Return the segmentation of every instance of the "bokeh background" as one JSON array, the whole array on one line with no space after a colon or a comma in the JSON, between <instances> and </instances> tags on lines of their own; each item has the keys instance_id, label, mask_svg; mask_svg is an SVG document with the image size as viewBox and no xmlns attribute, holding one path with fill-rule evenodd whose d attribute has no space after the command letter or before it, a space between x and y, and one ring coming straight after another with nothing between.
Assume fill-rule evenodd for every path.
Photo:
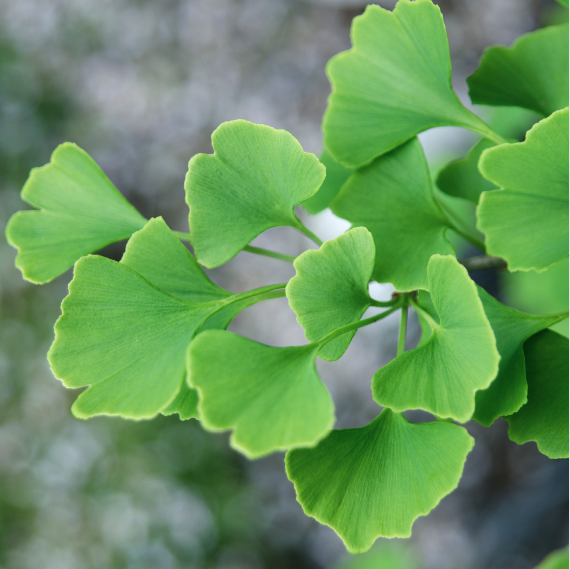
<instances>
[{"instance_id":1,"label":"bokeh background","mask_svg":"<svg viewBox=\"0 0 570 569\"><path fill-rule=\"evenodd\" d=\"M75 395L53 378L45 358L71 273L41 287L24 282L13 266L15 254L2 237L0 244L0 569L259 569L348 567L438 569L527 569L535 566L548 552L567 543L568 461L549 461L531 444L517 446L508 440L502 419L489 429L468 424L477 441L458 490L443 500L431 515L415 522L412 540L378 540L376 557L348 556L334 531L304 516L283 470L282 453L252 463L229 448L226 434L205 433L196 421L180 422L176 416L138 423L109 418L76 421L68 411ZM162 215L173 229L188 230L183 184L189 158L198 152L211 152L210 134L222 121L241 118L289 130L309 152L321 152L320 122L330 89L323 69L329 57L349 47L349 24L367 3L351 0L0 0L0 226L23 205L18 194L30 168L46 163L57 144L69 139L84 148L146 217ZM497 43L510 44L519 35L568 16L553 0L445 0L438 3L443 11L450 40L455 86L462 99L467 100L465 79L476 67L483 47ZM370 376L395 355L395 321L388 320L359 332L345 356L336 364L322 363L319 368L337 404L338 428L365 425L380 411L370 394ZM540 275L478 274L479 282L505 302L530 311L547 312L567 309L568 266L563 264ZM233 330L273 345L301 344L305 338L284 298L248 308L232 325ZM242 253L210 276L228 289L238 291L288 279L294 274L289 264ZM433 168L465 153L476 138L460 129L442 128L421 135ZM291 229L274 229L259 237L255 243L295 255L312 245ZM332 238L348 228L344 222L325 212L305 220L323 238ZM103 252L118 260L125 244L117 244ZM378 285L377 298L389 296L390 288ZM408 339L411 347L419 332L413 325ZM380 3L392 9L393 0Z\"/></svg>"}]
</instances>

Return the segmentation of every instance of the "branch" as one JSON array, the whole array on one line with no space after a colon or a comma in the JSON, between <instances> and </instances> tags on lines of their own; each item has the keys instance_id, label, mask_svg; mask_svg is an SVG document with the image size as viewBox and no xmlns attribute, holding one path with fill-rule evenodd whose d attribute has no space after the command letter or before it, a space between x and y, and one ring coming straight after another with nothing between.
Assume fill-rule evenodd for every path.
<instances>
[{"instance_id":1,"label":"branch","mask_svg":"<svg viewBox=\"0 0 570 569\"><path fill-rule=\"evenodd\" d=\"M459 263L463 265L468 271L472 271L492 269L504 270L507 268L507 264L504 259L487 255L479 255L459 260Z\"/></svg>"}]
</instances>

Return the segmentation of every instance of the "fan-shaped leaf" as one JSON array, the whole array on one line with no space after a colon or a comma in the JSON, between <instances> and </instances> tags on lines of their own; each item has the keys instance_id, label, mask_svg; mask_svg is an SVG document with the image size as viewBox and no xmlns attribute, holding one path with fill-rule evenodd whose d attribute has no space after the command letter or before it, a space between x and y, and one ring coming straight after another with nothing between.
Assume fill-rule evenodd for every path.
<instances>
[{"instance_id":1,"label":"fan-shaped leaf","mask_svg":"<svg viewBox=\"0 0 570 569\"><path fill-rule=\"evenodd\" d=\"M318 192L303 203L302 206L310 213L315 214L327 208L332 200L338 193L343 185L353 172L353 169L347 168L341 164L335 161L328 151L325 149L320 157L320 161L326 168L326 177Z\"/></svg>"},{"instance_id":2,"label":"fan-shaped leaf","mask_svg":"<svg viewBox=\"0 0 570 569\"><path fill-rule=\"evenodd\" d=\"M569 105L569 56L568 23L541 29L520 37L511 47L495 46L485 51L478 69L468 78L469 92L472 102L476 104L515 106L524 107L546 116Z\"/></svg>"},{"instance_id":3,"label":"fan-shaped leaf","mask_svg":"<svg viewBox=\"0 0 570 569\"><path fill-rule=\"evenodd\" d=\"M480 169L484 176L503 189L483 193L477 213L478 227L486 236L487 253L506 259L510 270L531 270L541 271L568 255L568 206L569 167L568 154L569 131L568 122L568 109L557 112L533 126L522 143L501 145L484 151L480 161Z\"/></svg>"},{"instance_id":4,"label":"fan-shaped leaf","mask_svg":"<svg viewBox=\"0 0 570 569\"><path fill-rule=\"evenodd\" d=\"M280 348L263 345L230 332L210 330L199 334L189 347L189 381L200 393L199 409L203 427L214 430L234 429L231 440L232 445L252 459L276 451L298 446L311 446L324 436L334 423L334 409L331 397L317 374L315 364L318 345Z\"/></svg>"},{"instance_id":5,"label":"fan-shaped leaf","mask_svg":"<svg viewBox=\"0 0 570 569\"><path fill-rule=\"evenodd\" d=\"M569 411L568 390L569 367L568 362L569 354L568 339L550 330L545 330L530 338L524 345L524 349L528 387L528 402L516 413L506 418L509 423L509 438L519 444L536 440L540 452L551 458L569 458L569 441L568 418Z\"/></svg>"},{"instance_id":6,"label":"fan-shaped leaf","mask_svg":"<svg viewBox=\"0 0 570 569\"><path fill-rule=\"evenodd\" d=\"M466 457L475 443L462 427L446 423L411 424L402 416L385 408L374 421L362 428L334 430L314 448L293 450L286 454L286 468L289 479L294 483L298 500L306 514L331 527L340 535L350 553L359 553L368 550L378 537L409 537L414 519L430 512L442 498L454 490L460 479Z\"/></svg>"},{"instance_id":7,"label":"fan-shaped leaf","mask_svg":"<svg viewBox=\"0 0 570 569\"><path fill-rule=\"evenodd\" d=\"M450 417L464 423L471 418L475 405L475 391L488 387L497 374L499 358L492 329L486 317L474 283L470 279L465 269L451 256L434 255L428 265L428 285L434 307L439 317L439 322L431 321L432 335L419 347L404 353L375 373L372 382L373 397L378 403L398 411L420 408L431 412L441 417Z\"/></svg>"},{"instance_id":8,"label":"fan-shaped leaf","mask_svg":"<svg viewBox=\"0 0 570 569\"><path fill-rule=\"evenodd\" d=\"M270 227L290 225L303 231L303 227L293 211L295 205L302 203L317 192L325 177L325 168L313 154L306 153L294 137L285 131L241 120L223 123L212 134L213 155L199 154L193 157L190 162L185 184L187 202L190 207L190 222L191 240L198 262L209 268L219 266L233 257L258 235Z\"/></svg>"},{"instance_id":9,"label":"fan-shaped leaf","mask_svg":"<svg viewBox=\"0 0 570 569\"><path fill-rule=\"evenodd\" d=\"M157 288L129 267L99 256L87 256L77 262L68 295L62 305L62 313L55 327L56 336L48 356L54 374L68 387L91 386L79 396L72 409L76 417L85 418L99 414L107 414L139 419L153 417L173 401L179 391L184 370L186 349L192 337L209 314L224 302L197 303L178 299Z\"/></svg>"},{"instance_id":10,"label":"fan-shaped leaf","mask_svg":"<svg viewBox=\"0 0 570 569\"><path fill-rule=\"evenodd\" d=\"M332 58L326 68L333 89L323 123L325 146L336 160L349 167L358 167L391 150L422 131L438 126L448 125L465 126L483 134L489 131L488 126L463 106L451 88L451 66L448 42L440 9L429 0L404 1L400 0L392 13L375 5L368 6L363 15L354 19L351 32L353 48Z\"/></svg>"},{"instance_id":11,"label":"fan-shaped leaf","mask_svg":"<svg viewBox=\"0 0 570 569\"><path fill-rule=\"evenodd\" d=\"M118 191L95 162L84 151L74 144L66 143L57 147L52 155L50 163L40 168L34 168L22 190L22 199L40 210L16 212L5 229L8 242L19 250L15 264L22 272L25 279L35 283L46 283L68 270L81 256L95 251L113 242L128 238L134 232L142 228L146 221Z\"/></svg>"},{"instance_id":12,"label":"fan-shaped leaf","mask_svg":"<svg viewBox=\"0 0 570 569\"><path fill-rule=\"evenodd\" d=\"M555 315L532 315L508 307L496 300L479 287L478 292L486 315L493 329L497 343L497 348L501 358L498 375L487 389L476 392L476 406L473 418L485 426L490 426L499 416L510 415L522 407L527 399L527 384L525 370L525 360L523 352L523 344L527 338L565 318L565 314Z\"/></svg>"},{"instance_id":13,"label":"fan-shaped leaf","mask_svg":"<svg viewBox=\"0 0 570 569\"><path fill-rule=\"evenodd\" d=\"M180 390L174 400L166 408L161 411L161 414L168 416L174 414L178 414L181 420L187 420L191 418L199 419L198 404L199 400L197 391L194 389L189 387L186 382L186 373L184 373L184 378L182 382Z\"/></svg>"},{"instance_id":14,"label":"fan-shaped leaf","mask_svg":"<svg viewBox=\"0 0 570 569\"><path fill-rule=\"evenodd\" d=\"M378 282L391 282L398 291L407 291L427 287L427 263L434 253L453 254L453 248L444 235L450 226L434 198L431 179L423 150L418 140L415 138L393 151L378 158L371 164L355 172L343 187L340 193L330 205L335 214L348 220L355 226L364 226L371 232L377 251L373 276Z\"/></svg>"},{"instance_id":15,"label":"fan-shaped leaf","mask_svg":"<svg viewBox=\"0 0 570 569\"><path fill-rule=\"evenodd\" d=\"M317 251L309 250L297 257L294 264L297 274L288 283L286 291L291 309L296 313L298 321L305 331L306 337L310 342L322 339L329 333L343 326L359 320L370 305L371 301L368 290L374 264L375 251L372 236L365 228L356 228L335 239L327 242ZM318 353L321 358L330 361L336 360L342 356L357 330L353 330L322 346Z\"/></svg>"}]
</instances>

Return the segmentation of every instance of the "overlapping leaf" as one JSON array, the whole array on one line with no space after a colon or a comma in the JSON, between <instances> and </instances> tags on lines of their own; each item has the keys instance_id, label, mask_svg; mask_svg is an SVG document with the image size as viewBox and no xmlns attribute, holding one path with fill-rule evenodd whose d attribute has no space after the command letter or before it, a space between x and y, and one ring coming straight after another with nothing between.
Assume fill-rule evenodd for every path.
<instances>
[{"instance_id":1,"label":"overlapping leaf","mask_svg":"<svg viewBox=\"0 0 570 569\"><path fill-rule=\"evenodd\" d=\"M535 569L567 569L569 565L569 548L565 547L549 554ZM560 2L567 6L569 2L564 2L561 0L559 0Z\"/></svg>"},{"instance_id":2,"label":"overlapping leaf","mask_svg":"<svg viewBox=\"0 0 570 569\"><path fill-rule=\"evenodd\" d=\"M569 434L568 425L569 405L568 400L569 356L568 339L550 330L544 330L524 343L524 349L528 387L528 402L516 413L506 418L509 423L509 437L519 444L535 440L540 451L551 458L569 458Z\"/></svg>"},{"instance_id":3,"label":"overlapping leaf","mask_svg":"<svg viewBox=\"0 0 570 569\"><path fill-rule=\"evenodd\" d=\"M534 270L541 271L568 255L568 209L569 205L568 196L569 177L568 172L568 144L569 140L568 109L557 112L533 126L522 143L501 145L484 151L480 161L480 169L484 176L503 189L483 193L478 210L478 228L486 235L487 253L506 259L510 270Z\"/></svg>"},{"instance_id":4,"label":"overlapping leaf","mask_svg":"<svg viewBox=\"0 0 570 569\"><path fill-rule=\"evenodd\" d=\"M240 120L223 123L212 134L213 155L199 154L191 158L185 184L186 197L190 210L191 241L198 261L208 268L219 266L233 257L258 235L271 227L288 225L303 229L293 210L295 205L302 203L316 193L325 178L325 168L313 154L305 153L295 138L288 132Z\"/></svg>"},{"instance_id":5,"label":"overlapping leaf","mask_svg":"<svg viewBox=\"0 0 570 569\"><path fill-rule=\"evenodd\" d=\"M363 15L354 19L351 32L352 49L332 58L326 68L333 89L323 123L325 146L336 160L349 167L358 167L391 150L422 131L438 126L448 125L465 126L483 134L489 130L487 126L461 104L451 86L451 66L448 42L440 9L429 0L404 1L400 0L392 13L376 5L368 6Z\"/></svg>"},{"instance_id":6,"label":"overlapping leaf","mask_svg":"<svg viewBox=\"0 0 570 569\"><path fill-rule=\"evenodd\" d=\"M409 537L414 519L430 512L444 496L451 492L458 484L466 457L475 443L462 427L446 423L411 424L402 416L385 408L374 421L362 428L334 430L314 448L292 450L286 454L287 475L295 486L297 498L306 514L333 528L343 540L348 550L353 553L360 553L369 549L378 537Z\"/></svg>"},{"instance_id":7,"label":"overlapping leaf","mask_svg":"<svg viewBox=\"0 0 570 569\"><path fill-rule=\"evenodd\" d=\"M500 356L497 351L493 331L486 317L474 283L470 279L465 269L451 256L434 255L428 265L428 286L439 321L427 320L432 328L431 336L417 348L404 353L375 373L372 382L373 397L378 403L398 411L420 408L431 412L441 417L449 417L465 423L471 418L475 405L475 391L488 387L497 374Z\"/></svg>"},{"instance_id":8,"label":"overlapping leaf","mask_svg":"<svg viewBox=\"0 0 570 569\"><path fill-rule=\"evenodd\" d=\"M199 399L197 391L186 384L186 371L184 374L184 378L181 385L180 390L174 400L165 408L161 410L161 413L166 416L177 414L181 420L187 420L191 418L199 419L198 405Z\"/></svg>"},{"instance_id":9,"label":"overlapping leaf","mask_svg":"<svg viewBox=\"0 0 570 569\"><path fill-rule=\"evenodd\" d=\"M325 149L320 157L320 161L326 168L326 178L316 194L311 197L302 204L304 209L313 214L315 214L327 208L332 200L338 193L343 185L353 172L353 169L346 167L335 161L328 151Z\"/></svg>"},{"instance_id":10,"label":"overlapping leaf","mask_svg":"<svg viewBox=\"0 0 570 569\"><path fill-rule=\"evenodd\" d=\"M296 313L298 321L305 331L306 337L310 342L319 340L340 327L359 320L370 305L371 301L368 290L374 264L375 253L372 235L364 228L356 228L335 239L327 242L318 251L308 250L296 259L294 263L297 275L288 282L286 292L291 309ZM320 347L319 357L331 361L336 360L342 356L357 330L353 330Z\"/></svg>"},{"instance_id":11,"label":"overlapping leaf","mask_svg":"<svg viewBox=\"0 0 570 569\"><path fill-rule=\"evenodd\" d=\"M95 162L84 151L74 144L66 143L57 147L52 155L50 163L40 168L33 169L22 191L22 199L39 210L17 212L9 221L6 231L7 242L19 249L15 264L22 272L25 279L37 283L48 282L69 269L81 256L95 251L113 242L128 238L134 232L142 228L146 221L118 191Z\"/></svg>"},{"instance_id":12,"label":"overlapping leaf","mask_svg":"<svg viewBox=\"0 0 570 569\"><path fill-rule=\"evenodd\" d=\"M492 105L519 106L532 110L543 116L548 116L555 111L567 107L569 103L569 56L568 24L541 29L520 37L511 47L496 46L485 50L479 67L473 75L468 78L469 91L472 102L477 104Z\"/></svg>"},{"instance_id":13,"label":"overlapping leaf","mask_svg":"<svg viewBox=\"0 0 570 569\"><path fill-rule=\"evenodd\" d=\"M434 198L431 179L423 150L418 140L415 138L393 151L378 158L371 164L356 171L351 177L331 204L332 211L337 215L350 221L353 226L364 226L372 233L376 249L376 256L373 278L380 282L391 282L398 291L407 291L427 287L427 265L432 254L453 254L453 248L444 235L450 226Z\"/></svg>"},{"instance_id":14,"label":"overlapping leaf","mask_svg":"<svg viewBox=\"0 0 570 569\"><path fill-rule=\"evenodd\" d=\"M293 447L313 445L324 436L334 423L334 409L331 397L317 374L315 364L318 345L280 348L263 345L230 332L209 330L199 334L189 347L189 381L200 393L199 409L203 427L215 430L234 429L231 440L232 444L252 459L279 450Z\"/></svg>"},{"instance_id":15,"label":"overlapping leaf","mask_svg":"<svg viewBox=\"0 0 570 569\"><path fill-rule=\"evenodd\" d=\"M69 293L62 305L62 314L55 326L56 337L48 356L54 374L68 387L91 386L79 396L72 409L76 417L85 418L99 414L109 414L138 419L153 417L171 403L180 390L185 364L185 353L190 340L210 313L225 301L199 303L178 299L162 291L126 265L98 256L87 256L76 262L74 278L69 287Z\"/></svg>"}]
</instances>

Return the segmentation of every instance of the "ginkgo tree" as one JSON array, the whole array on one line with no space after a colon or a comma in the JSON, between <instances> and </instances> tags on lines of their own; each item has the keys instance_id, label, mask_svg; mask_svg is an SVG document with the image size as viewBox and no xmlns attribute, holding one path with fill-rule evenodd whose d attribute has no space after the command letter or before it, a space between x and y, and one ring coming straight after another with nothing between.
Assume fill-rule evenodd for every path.
<instances>
[{"instance_id":1,"label":"ginkgo tree","mask_svg":"<svg viewBox=\"0 0 570 569\"><path fill-rule=\"evenodd\" d=\"M521 141L504 138L462 103L452 88L449 48L442 14L431 0L400 0L392 12L372 4L353 21L351 49L332 58L326 69L333 89L323 123L325 150L320 159L304 150L290 133L241 120L223 123L212 135L213 154L199 154L191 158L185 184L190 233L172 231L160 217L147 220L127 202L88 154L71 142L57 147L48 165L32 170L21 197L35 209L15 213L6 229L7 240L18 249L16 264L27 281L45 284L76 265L48 357L53 373L68 388L84 388L71 409L77 418L114 414L129 419L149 419L161 414L197 419L205 430L231 431L231 446L251 459L286 450L285 467L304 512L334 529L353 554L367 550L378 537L409 537L415 519L428 513L459 484L466 458L476 442L461 425L473 419L488 427L501 416L509 422L509 437L519 445L533 440L548 458L568 457L568 339L549 329L569 313L532 315L504 305L475 284L467 269L498 267L511 271L542 271L568 257L568 25L557 25L527 34L510 47L493 47L484 53L480 66L468 81L473 104L526 107L542 116ZM376 323L394 312L401 314L396 356L371 377L372 397L383 409L368 426L336 430L334 403L316 369L317 358L336 362L345 352L358 329ZM286 296L309 343L292 347L269 347L226 330L236 314L255 303ZM293 263L296 273L290 281L235 294L218 286L202 270L223 265L243 250ZM465 127L482 137L464 159L447 165L434 182L418 134L435 126ZM318 246L294 257L250 245L255 236L276 226L288 226L306 235ZM300 221L297 205L314 214L328 207L352 225L345 234L324 243ZM449 233L456 232L481 250L480 256L458 260ZM423 331L418 347L405 351L409 309L416 311ZM92 254L107 244L129 238L121 262ZM389 299L374 299L369 292L370 281L392 284L397 292ZM418 408L433 414L434 421L412 424L403 413ZM370 306L381 310L363 319Z\"/></svg>"}]
</instances>

